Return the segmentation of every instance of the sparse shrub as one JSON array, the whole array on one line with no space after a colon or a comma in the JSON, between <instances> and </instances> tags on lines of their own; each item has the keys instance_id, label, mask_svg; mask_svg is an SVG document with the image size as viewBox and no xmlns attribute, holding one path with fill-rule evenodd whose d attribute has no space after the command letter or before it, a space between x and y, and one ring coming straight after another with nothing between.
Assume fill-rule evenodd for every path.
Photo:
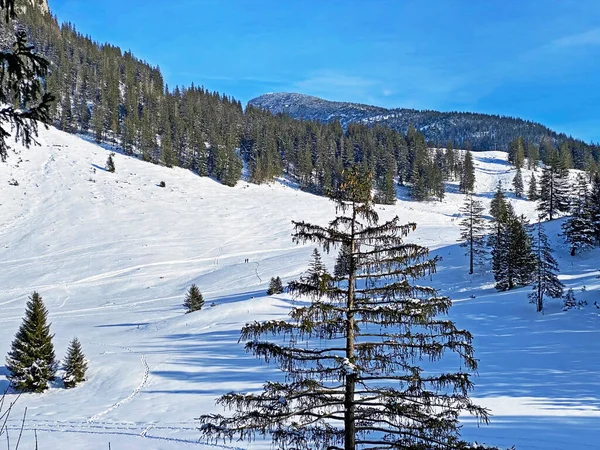
<instances>
[{"instance_id":1,"label":"sparse shrub","mask_svg":"<svg viewBox=\"0 0 600 450\"><path fill-rule=\"evenodd\" d=\"M109 172L114 173L116 169L115 170L115 166L113 158L115 156L115 152L111 152L106 162L106 170Z\"/></svg>"},{"instance_id":2,"label":"sparse shrub","mask_svg":"<svg viewBox=\"0 0 600 450\"><path fill-rule=\"evenodd\" d=\"M269 287L267 291L267 295L271 295L284 293L283 292L283 286L280 277L272 277L270 280Z\"/></svg>"},{"instance_id":3,"label":"sparse shrub","mask_svg":"<svg viewBox=\"0 0 600 450\"><path fill-rule=\"evenodd\" d=\"M195 311L201 310L204 305L205 301L197 286L194 284L192 284L189 289L186 295L185 301L184 301L183 305L186 309L186 313L189 313Z\"/></svg>"},{"instance_id":4,"label":"sparse shrub","mask_svg":"<svg viewBox=\"0 0 600 450\"><path fill-rule=\"evenodd\" d=\"M165 186L166 188L166 184L165 181L160 181L159 186L160 187L164 188Z\"/></svg>"}]
</instances>

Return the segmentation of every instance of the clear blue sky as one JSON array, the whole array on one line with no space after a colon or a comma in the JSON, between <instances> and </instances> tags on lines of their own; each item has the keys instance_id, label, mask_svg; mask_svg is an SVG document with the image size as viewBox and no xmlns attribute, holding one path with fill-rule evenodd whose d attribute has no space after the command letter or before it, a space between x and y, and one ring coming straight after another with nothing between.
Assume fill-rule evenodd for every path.
<instances>
[{"instance_id":1,"label":"clear blue sky","mask_svg":"<svg viewBox=\"0 0 600 450\"><path fill-rule=\"evenodd\" d=\"M554 129L588 141L600 142L600 0L276 0L101 0L49 0L50 8L60 21L73 22L79 31L101 42L110 42L160 68L169 86L196 84L231 95L245 103L251 98L267 92L300 92L334 100L359 102L388 107L471 111L516 116L540 122Z\"/></svg>"}]
</instances>

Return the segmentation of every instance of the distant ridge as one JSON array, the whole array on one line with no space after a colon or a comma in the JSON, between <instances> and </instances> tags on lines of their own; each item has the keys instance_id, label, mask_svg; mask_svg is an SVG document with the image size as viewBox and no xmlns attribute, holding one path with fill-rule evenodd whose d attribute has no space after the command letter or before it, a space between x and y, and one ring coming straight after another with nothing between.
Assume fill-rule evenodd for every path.
<instances>
[{"instance_id":1,"label":"distant ridge","mask_svg":"<svg viewBox=\"0 0 600 450\"><path fill-rule=\"evenodd\" d=\"M519 135L527 141L538 143L544 138L549 138L556 143L568 139L567 135L558 133L539 123L511 117L467 112L442 112L430 110L418 110L401 108L393 109L348 102L329 101L317 97L295 93L269 93L255 98L249 101L250 105L267 110L275 114L282 113L298 119L312 120L322 122L340 121L344 128L353 123L381 124L405 133L411 124L423 133L430 143L444 145L450 140L455 146L464 147L468 142L474 150L507 150L509 143ZM588 147L582 140L577 142Z\"/></svg>"}]
</instances>

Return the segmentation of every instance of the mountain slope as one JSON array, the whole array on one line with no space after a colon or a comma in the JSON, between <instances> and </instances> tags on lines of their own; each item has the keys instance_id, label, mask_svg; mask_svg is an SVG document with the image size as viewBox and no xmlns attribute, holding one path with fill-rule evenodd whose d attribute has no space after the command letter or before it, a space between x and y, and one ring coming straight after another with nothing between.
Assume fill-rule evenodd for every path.
<instances>
[{"instance_id":1,"label":"mountain slope","mask_svg":"<svg viewBox=\"0 0 600 450\"><path fill-rule=\"evenodd\" d=\"M239 182L233 189L180 168L168 169L117 153L115 174L103 170L108 150L51 128L40 132L41 146L21 151L0 166L0 357L6 354L23 315L27 296L36 289L47 304L58 357L63 357L70 339L77 335L90 362L88 382L68 391L56 386L43 394L26 394L19 398L10 422L11 436L17 437L24 408L28 408L22 448L34 448L35 428L41 449L63 448L92 449L111 447L120 449L155 448L270 448L268 443L235 443L216 447L199 444L194 416L218 410L213 399L226 391L259 389L265 379L277 380L281 373L249 356L238 341L240 326L249 321L285 317L294 300L285 295L266 297L265 293L270 276L281 276L285 284L305 271L313 246L295 246L291 241L292 219L325 224L333 216L333 204L323 198L294 189L282 180L272 185L256 185ZM451 183L444 202L407 202L403 190L396 205L377 208L383 219L398 215L419 225L409 240L428 246L444 258L430 283L454 300L451 318L474 334L476 353L481 362L473 396L492 411L492 425L481 427L464 417L464 438L523 449L592 449L600 439L600 385L594 381L600 369L600 318L592 303L600 291L598 249L572 259L558 235L560 220L547 225L562 270L561 279L591 306L563 313L559 301L550 301L545 315L537 314L526 298L529 288L496 294L491 274L481 271L473 277L467 276L467 259L457 243L459 232L457 211L464 198ZM487 206L498 180L511 180L515 173L501 152L476 153L477 195ZM186 289L196 282L207 300L204 310L185 315L182 304ZM534 204L510 196L517 212L535 217ZM0 362L0 390L7 388L6 369ZM323 256L331 269L334 254Z\"/></svg>"},{"instance_id":2,"label":"mountain slope","mask_svg":"<svg viewBox=\"0 0 600 450\"><path fill-rule=\"evenodd\" d=\"M530 142L539 143L543 137L548 137L558 142L568 137L553 131L541 124L512 117L464 112L443 112L427 110L402 109L390 109L353 103L328 101L308 95L289 93L271 93L260 96L249 101L250 105L268 110L275 114L282 113L295 118L327 122L339 120L344 127L351 123L381 124L405 133L411 124L424 133L426 139L433 143L443 145L449 141L463 149L468 141L474 150L506 150L510 141L519 136Z\"/></svg>"}]
</instances>

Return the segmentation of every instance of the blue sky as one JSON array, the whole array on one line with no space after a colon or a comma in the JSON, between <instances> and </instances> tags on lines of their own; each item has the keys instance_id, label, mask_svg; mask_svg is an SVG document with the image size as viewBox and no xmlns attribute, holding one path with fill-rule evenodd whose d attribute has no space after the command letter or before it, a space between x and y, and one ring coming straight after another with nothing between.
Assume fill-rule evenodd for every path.
<instances>
[{"instance_id":1,"label":"blue sky","mask_svg":"<svg viewBox=\"0 0 600 450\"><path fill-rule=\"evenodd\" d=\"M251 98L267 92L300 92L334 100L359 102L388 107L471 111L515 116L540 122L554 129L588 141L600 142L600 0L362 0L156 0L49 0L50 8L60 21L73 22L79 31L101 42L110 42L160 68L169 86L196 84L231 95L245 103Z\"/></svg>"}]
</instances>

